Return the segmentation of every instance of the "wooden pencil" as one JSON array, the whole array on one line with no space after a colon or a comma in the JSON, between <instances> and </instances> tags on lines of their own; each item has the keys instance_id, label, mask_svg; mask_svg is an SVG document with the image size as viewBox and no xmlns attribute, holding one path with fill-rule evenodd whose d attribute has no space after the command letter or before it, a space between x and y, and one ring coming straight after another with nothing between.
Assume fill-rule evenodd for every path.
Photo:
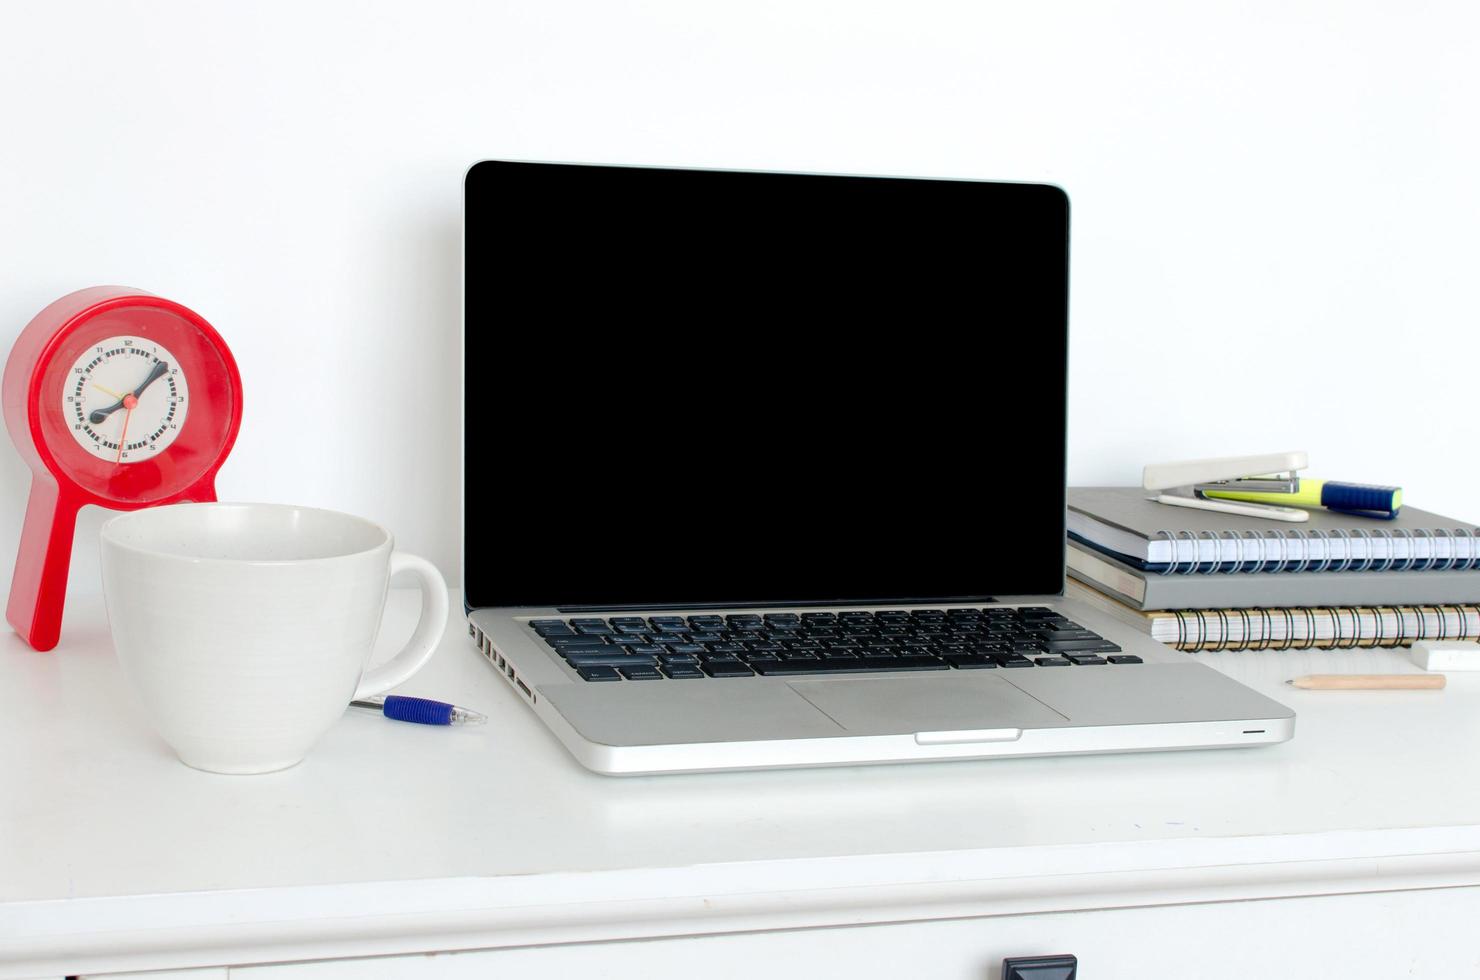
<instances>
[{"instance_id":1,"label":"wooden pencil","mask_svg":"<svg viewBox=\"0 0 1480 980\"><path fill-rule=\"evenodd\" d=\"M1419 674L1365 675L1349 674L1325 674L1309 675L1292 679L1288 683L1297 688L1305 690L1419 690L1442 689L1446 683L1445 674Z\"/></svg>"}]
</instances>

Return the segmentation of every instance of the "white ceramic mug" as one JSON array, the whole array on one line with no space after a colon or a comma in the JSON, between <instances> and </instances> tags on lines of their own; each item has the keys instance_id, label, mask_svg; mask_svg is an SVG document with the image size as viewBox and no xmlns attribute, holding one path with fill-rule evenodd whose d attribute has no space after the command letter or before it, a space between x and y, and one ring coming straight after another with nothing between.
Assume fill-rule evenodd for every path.
<instances>
[{"instance_id":1,"label":"white ceramic mug","mask_svg":"<svg viewBox=\"0 0 1480 980\"><path fill-rule=\"evenodd\" d=\"M102 572L109 620L119 660L163 738L189 767L223 773L264 773L296 765L354 699L384 692L411 677L433 655L447 623L449 606L445 582L434 566L422 558L394 551L391 533L371 521L331 511L283 505L206 502L145 509L115 517L102 527ZM385 664L366 671L380 625L391 574L413 572L422 590L421 618L407 646Z\"/></svg>"}]
</instances>

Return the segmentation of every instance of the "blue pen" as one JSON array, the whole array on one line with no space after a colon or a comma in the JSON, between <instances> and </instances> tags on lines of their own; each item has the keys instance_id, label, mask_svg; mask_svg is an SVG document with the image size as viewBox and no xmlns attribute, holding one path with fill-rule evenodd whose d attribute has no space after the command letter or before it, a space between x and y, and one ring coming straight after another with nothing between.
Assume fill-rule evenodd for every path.
<instances>
[{"instance_id":1,"label":"blue pen","mask_svg":"<svg viewBox=\"0 0 1480 980\"><path fill-rule=\"evenodd\" d=\"M477 725L487 722L487 716L479 712L435 700L395 695L353 700L351 706L379 709L385 717L396 720L428 725Z\"/></svg>"}]
</instances>

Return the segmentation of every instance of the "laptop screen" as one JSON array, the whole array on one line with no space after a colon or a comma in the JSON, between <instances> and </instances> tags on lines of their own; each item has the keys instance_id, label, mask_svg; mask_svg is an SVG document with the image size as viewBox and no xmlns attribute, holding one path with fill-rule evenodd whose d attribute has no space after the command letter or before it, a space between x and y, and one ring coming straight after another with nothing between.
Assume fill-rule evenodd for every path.
<instances>
[{"instance_id":1,"label":"laptop screen","mask_svg":"<svg viewBox=\"0 0 1480 980\"><path fill-rule=\"evenodd\" d=\"M1063 580L1067 330L1068 199L1053 186L988 182L495 162L473 166L465 183L465 588L468 605L602 608L939 601L1060 592Z\"/></svg>"}]
</instances>

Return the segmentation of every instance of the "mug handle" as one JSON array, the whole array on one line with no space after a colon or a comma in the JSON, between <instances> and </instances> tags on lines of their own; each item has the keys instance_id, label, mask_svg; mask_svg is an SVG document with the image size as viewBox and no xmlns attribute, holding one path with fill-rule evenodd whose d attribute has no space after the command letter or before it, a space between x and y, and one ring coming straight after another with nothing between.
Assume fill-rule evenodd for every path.
<instances>
[{"instance_id":1,"label":"mug handle","mask_svg":"<svg viewBox=\"0 0 1480 980\"><path fill-rule=\"evenodd\" d=\"M378 695L404 682L422 668L438 647L445 630L449 614L448 591L443 577L431 562L412 554L396 551L389 558L389 575L403 571L410 572L417 577L422 596L420 616L416 629L406 646L387 662L366 672L353 695L356 700Z\"/></svg>"}]
</instances>

